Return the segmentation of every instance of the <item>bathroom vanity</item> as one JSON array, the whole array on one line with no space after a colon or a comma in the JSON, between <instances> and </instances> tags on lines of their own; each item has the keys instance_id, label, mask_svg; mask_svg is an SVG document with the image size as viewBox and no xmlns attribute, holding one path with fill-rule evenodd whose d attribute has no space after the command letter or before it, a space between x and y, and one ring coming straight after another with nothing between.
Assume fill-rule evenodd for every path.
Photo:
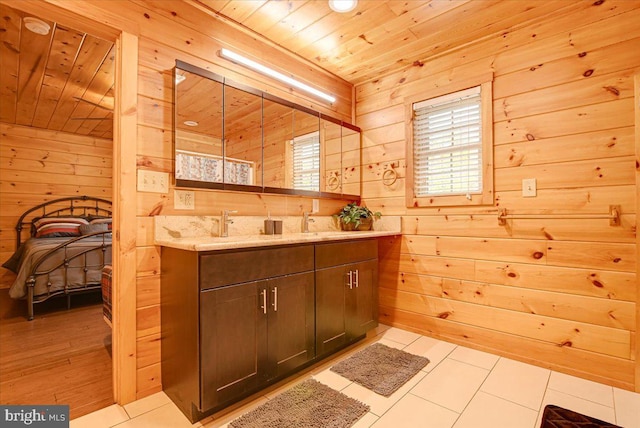
<instances>
[{"instance_id":1,"label":"bathroom vanity","mask_svg":"<svg viewBox=\"0 0 640 428\"><path fill-rule=\"evenodd\" d=\"M235 239L213 238L207 242L180 240L165 242L162 248L161 318L162 322L162 388L193 423L365 337L367 331L377 326L378 237L393 234L389 232L337 232L302 234L276 239L241 237Z\"/></svg>"}]
</instances>

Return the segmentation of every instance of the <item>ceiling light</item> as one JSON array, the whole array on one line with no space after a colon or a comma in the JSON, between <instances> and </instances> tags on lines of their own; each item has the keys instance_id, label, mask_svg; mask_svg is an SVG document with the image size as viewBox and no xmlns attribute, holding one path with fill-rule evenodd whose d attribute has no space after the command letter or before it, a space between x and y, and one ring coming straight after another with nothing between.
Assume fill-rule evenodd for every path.
<instances>
[{"instance_id":1,"label":"ceiling light","mask_svg":"<svg viewBox=\"0 0 640 428\"><path fill-rule=\"evenodd\" d=\"M227 49L224 48L220 50L220 56L258 72L273 78L297 88L312 94L329 102L333 103L337 100L333 95L327 94L308 85L254 61Z\"/></svg>"},{"instance_id":2,"label":"ceiling light","mask_svg":"<svg viewBox=\"0 0 640 428\"><path fill-rule=\"evenodd\" d=\"M50 25L43 21L37 18L31 17L25 17L23 20L25 27L29 30L37 34L41 35L45 35L49 34L50 30Z\"/></svg>"},{"instance_id":3,"label":"ceiling light","mask_svg":"<svg viewBox=\"0 0 640 428\"><path fill-rule=\"evenodd\" d=\"M189 120L183 122L185 126L195 127L199 125L199 123L195 121Z\"/></svg>"},{"instance_id":4,"label":"ceiling light","mask_svg":"<svg viewBox=\"0 0 640 428\"><path fill-rule=\"evenodd\" d=\"M181 74L176 74L175 79L175 84L177 85L186 80L186 76Z\"/></svg>"},{"instance_id":5,"label":"ceiling light","mask_svg":"<svg viewBox=\"0 0 640 428\"><path fill-rule=\"evenodd\" d=\"M352 11L357 6L357 0L329 0L329 7L334 11L340 13L344 13Z\"/></svg>"}]
</instances>

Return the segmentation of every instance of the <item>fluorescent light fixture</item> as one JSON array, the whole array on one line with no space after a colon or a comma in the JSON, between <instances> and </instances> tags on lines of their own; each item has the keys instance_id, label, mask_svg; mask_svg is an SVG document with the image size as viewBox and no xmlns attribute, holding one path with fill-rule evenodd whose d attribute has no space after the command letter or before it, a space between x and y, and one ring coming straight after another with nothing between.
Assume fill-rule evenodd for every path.
<instances>
[{"instance_id":1,"label":"fluorescent light fixture","mask_svg":"<svg viewBox=\"0 0 640 428\"><path fill-rule=\"evenodd\" d=\"M331 103L335 103L336 97L318 90L308 85L254 61L227 49L223 48L220 51L220 56L224 58L245 66L260 73L268 76L314 95Z\"/></svg>"},{"instance_id":2,"label":"fluorescent light fixture","mask_svg":"<svg viewBox=\"0 0 640 428\"><path fill-rule=\"evenodd\" d=\"M329 6L333 11L340 13L346 13L351 11L355 8L357 4L357 0L328 0Z\"/></svg>"}]
</instances>

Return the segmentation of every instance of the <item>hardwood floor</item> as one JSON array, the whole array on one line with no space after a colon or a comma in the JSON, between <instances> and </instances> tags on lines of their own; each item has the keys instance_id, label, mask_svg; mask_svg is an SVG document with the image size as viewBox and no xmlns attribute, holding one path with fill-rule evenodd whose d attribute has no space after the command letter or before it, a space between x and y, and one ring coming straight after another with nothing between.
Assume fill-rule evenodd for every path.
<instances>
[{"instance_id":1,"label":"hardwood floor","mask_svg":"<svg viewBox=\"0 0 640 428\"><path fill-rule=\"evenodd\" d=\"M73 419L113 404L111 345L111 330L103 320L101 297L99 293L72 296L70 311L66 309L66 298L55 299L35 305L35 319L31 322L26 320L26 305L24 301L15 301L9 298L7 289L1 289L0 294L0 404L70 404L70 417Z\"/></svg>"}]
</instances>

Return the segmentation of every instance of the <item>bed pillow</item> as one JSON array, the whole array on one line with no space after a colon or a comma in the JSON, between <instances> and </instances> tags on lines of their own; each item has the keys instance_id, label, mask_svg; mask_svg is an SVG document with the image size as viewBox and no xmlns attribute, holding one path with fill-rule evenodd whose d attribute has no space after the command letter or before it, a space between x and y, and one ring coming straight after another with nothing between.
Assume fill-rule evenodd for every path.
<instances>
[{"instance_id":1,"label":"bed pillow","mask_svg":"<svg viewBox=\"0 0 640 428\"><path fill-rule=\"evenodd\" d=\"M81 233L79 229L80 226L89 224L87 220L83 218L73 217L46 217L36 220L33 224L35 231L35 238L42 238L65 237L74 237L81 236Z\"/></svg>"},{"instance_id":2,"label":"bed pillow","mask_svg":"<svg viewBox=\"0 0 640 428\"><path fill-rule=\"evenodd\" d=\"M109 224L105 223L99 223L93 224L89 223L91 224L86 224L80 225L79 230L82 236L83 235L87 235L92 233L101 232L105 232L109 230Z\"/></svg>"},{"instance_id":3,"label":"bed pillow","mask_svg":"<svg viewBox=\"0 0 640 428\"><path fill-rule=\"evenodd\" d=\"M89 224L93 225L102 224L106 224L108 229L108 230L112 230L112 218L94 218L96 219L92 219Z\"/></svg>"}]
</instances>

